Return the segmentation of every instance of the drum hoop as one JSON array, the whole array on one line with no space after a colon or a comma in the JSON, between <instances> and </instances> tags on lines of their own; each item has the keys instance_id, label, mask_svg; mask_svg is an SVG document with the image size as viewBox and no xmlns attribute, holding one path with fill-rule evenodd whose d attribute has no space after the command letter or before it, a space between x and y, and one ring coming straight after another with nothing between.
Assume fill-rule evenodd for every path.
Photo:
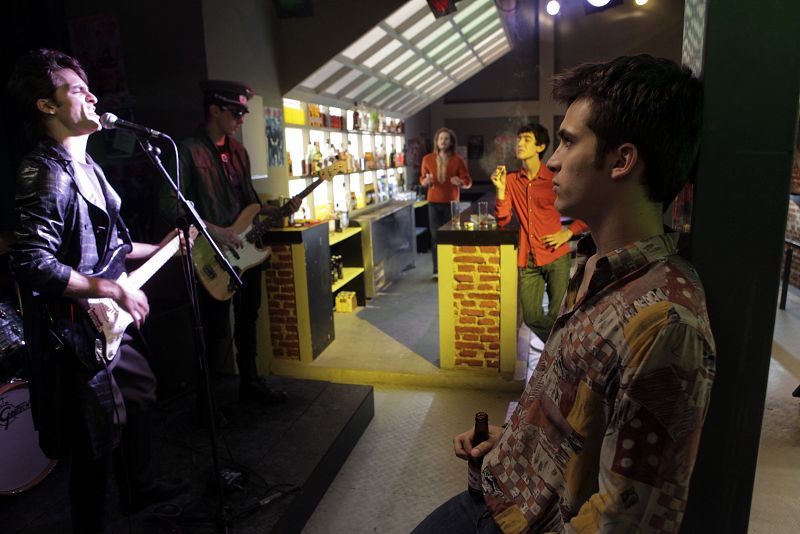
<instances>
[{"instance_id":1,"label":"drum hoop","mask_svg":"<svg viewBox=\"0 0 800 534\"><path fill-rule=\"evenodd\" d=\"M58 462L57 460L47 458L48 463L40 473L30 481L23 485L9 490L0 490L0 495L7 495L12 496L23 492L31 488L39 483L54 469ZM27 385L28 381L21 378L13 378L4 384L0 385L0 396L10 390Z\"/></svg>"}]
</instances>

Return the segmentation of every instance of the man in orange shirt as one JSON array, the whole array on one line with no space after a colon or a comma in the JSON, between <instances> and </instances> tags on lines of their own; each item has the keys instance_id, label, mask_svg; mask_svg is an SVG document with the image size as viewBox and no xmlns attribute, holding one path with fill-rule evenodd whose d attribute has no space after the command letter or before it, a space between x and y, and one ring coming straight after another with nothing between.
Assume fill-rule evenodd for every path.
<instances>
[{"instance_id":1,"label":"man in orange shirt","mask_svg":"<svg viewBox=\"0 0 800 534\"><path fill-rule=\"evenodd\" d=\"M553 173L541 163L541 156L546 150L550 142L548 131L540 124L529 124L518 129L516 154L522 163L522 170L506 174L505 167L498 167L491 179L497 190L495 214L498 225L503 226L510 222L513 208L519 220L520 232L518 264L520 275L520 298L522 305L524 322L542 341L546 342L567 289L570 266L568 241L574 235L586 231L588 227L581 221L576 220L566 229L562 228L560 216L554 205L556 197L553 188ZM545 288L549 298L548 311L544 313L542 304Z\"/></svg>"},{"instance_id":2,"label":"man in orange shirt","mask_svg":"<svg viewBox=\"0 0 800 534\"><path fill-rule=\"evenodd\" d=\"M463 158L455 153L456 141L456 134L449 128L440 128L434 136L435 148L433 152L424 156L422 161L420 181L421 185L429 188L427 195L433 267L433 277L437 278L438 266L436 245L437 230L451 219L450 201L460 201L460 188L467 189L471 187L472 181Z\"/></svg>"}]
</instances>

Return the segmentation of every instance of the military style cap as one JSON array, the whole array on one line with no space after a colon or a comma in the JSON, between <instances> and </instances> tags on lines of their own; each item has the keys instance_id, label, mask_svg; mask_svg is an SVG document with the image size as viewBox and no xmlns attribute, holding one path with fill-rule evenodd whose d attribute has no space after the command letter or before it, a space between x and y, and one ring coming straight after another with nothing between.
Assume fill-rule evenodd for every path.
<instances>
[{"instance_id":1,"label":"military style cap","mask_svg":"<svg viewBox=\"0 0 800 534\"><path fill-rule=\"evenodd\" d=\"M248 111L247 104L254 94L252 89L248 86L239 82L220 80L208 80L201 83L201 87L207 102L216 103L223 106L228 105L238 106L246 112Z\"/></svg>"}]
</instances>

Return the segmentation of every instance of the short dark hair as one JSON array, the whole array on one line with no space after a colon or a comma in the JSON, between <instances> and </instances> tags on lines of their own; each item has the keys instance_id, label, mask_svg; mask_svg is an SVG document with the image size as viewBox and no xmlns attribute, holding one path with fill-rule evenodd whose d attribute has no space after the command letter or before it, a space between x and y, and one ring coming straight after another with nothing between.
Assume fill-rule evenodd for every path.
<instances>
[{"instance_id":1,"label":"short dark hair","mask_svg":"<svg viewBox=\"0 0 800 534\"><path fill-rule=\"evenodd\" d=\"M702 117L702 84L686 66L682 67L671 61L646 55L619 57L609 62L582 64L554 77L553 95L556 99L569 105L578 100L585 99L591 103L588 126L598 137L597 160L626 141L636 146L645 165L645 184L650 200L667 205L685 184L698 152Z\"/></svg>"},{"instance_id":2,"label":"short dark hair","mask_svg":"<svg viewBox=\"0 0 800 534\"><path fill-rule=\"evenodd\" d=\"M524 133L532 133L536 140L537 145L544 145L544 150L538 154L541 161L542 156L548 149L550 142L550 138L548 130L540 124L536 123L530 123L520 127L517 132L518 137Z\"/></svg>"},{"instance_id":3,"label":"short dark hair","mask_svg":"<svg viewBox=\"0 0 800 534\"><path fill-rule=\"evenodd\" d=\"M26 135L31 142L37 140L45 134L44 127L41 114L36 107L36 102L43 98L52 98L57 88L55 73L60 70L71 69L88 85L87 77L83 68L78 60L60 51L47 49L31 50L19 59L8 81L8 93L13 98Z\"/></svg>"}]
</instances>

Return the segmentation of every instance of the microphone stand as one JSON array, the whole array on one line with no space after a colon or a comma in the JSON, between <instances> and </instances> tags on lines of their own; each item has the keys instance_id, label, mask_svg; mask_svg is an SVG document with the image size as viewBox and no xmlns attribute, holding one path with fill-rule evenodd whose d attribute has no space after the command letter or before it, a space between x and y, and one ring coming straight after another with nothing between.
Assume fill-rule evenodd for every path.
<instances>
[{"instance_id":1,"label":"microphone stand","mask_svg":"<svg viewBox=\"0 0 800 534\"><path fill-rule=\"evenodd\" d=\"M159 157L160 150L151 144L146 134L136 134L140 145L153 164L175 193L178 205L182 207L186 215L180 227L186 244L186 254L182 255L187 284L187 290L192 308L192 320L197 364L200 371L201 387L204 392L209 422L208 426L215 480L218 494L217 527L219 532L228 533L228 526L234 518L230 506L227 502L219 462L217 444L218 440L215 417L215 403L211 387L202 325L200 314L196 279L189 238L189 228L192 223L208 242L215 254L217 260L230 276L237 289L242 288L242 280L210 235L206 226L194 208L193 204L185 199L178 186L166 170ZM163 137L174 143L170 137L162 133Z\"/></svg>"}]
</instances>

